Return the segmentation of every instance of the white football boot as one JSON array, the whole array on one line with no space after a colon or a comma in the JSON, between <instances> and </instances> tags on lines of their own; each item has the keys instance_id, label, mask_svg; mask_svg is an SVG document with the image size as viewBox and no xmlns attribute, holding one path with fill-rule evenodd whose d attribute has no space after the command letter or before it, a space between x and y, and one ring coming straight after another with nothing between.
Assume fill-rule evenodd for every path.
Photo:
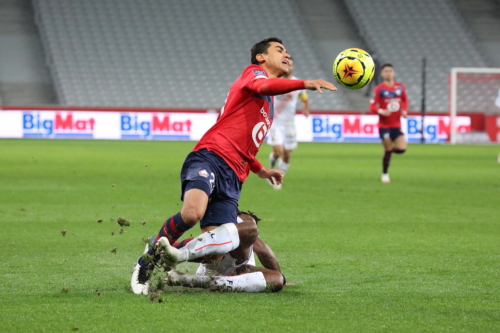
<instances>
[{"instance_id":1,"label":"white football boot","mask_svg":"<svg viewBox=\"0 0 500 333\"><path fill-rule=\"evenodd\" d=\"M178 263L185 261L185 255L178 249L170 245L169 240L165 237L161 237L157 243L156 248L157 252L160 256L159 265L168 271L175 268Z\"/></svg>"},{"instance_id":2,"label":"white football boot","mask_svg":"<svg viewBox=\"0 0 500 333\"><path fill-rule=\"evenodd\" d=\"M382 174L381 178L381 182L384 183L389 183L391 182L389 176L389 174Z\"/></svg>"},{"instance_id":3,"label":"white football boot","mask_svg":"<svg viewBox=\"0 0 500 333\"><path fill-rule=\"evenodd\" d=\"M148 295L150 277L155 265L141 266L138 260L135 264L132 272L131 283L131 287L134 294L143 295ZM149 243L147 243L144 250L143 255L146 255L149 251L150 247ZM152 239L154 242L154 236L149 239L152 245Z\"/></svg>"}]
</instances>

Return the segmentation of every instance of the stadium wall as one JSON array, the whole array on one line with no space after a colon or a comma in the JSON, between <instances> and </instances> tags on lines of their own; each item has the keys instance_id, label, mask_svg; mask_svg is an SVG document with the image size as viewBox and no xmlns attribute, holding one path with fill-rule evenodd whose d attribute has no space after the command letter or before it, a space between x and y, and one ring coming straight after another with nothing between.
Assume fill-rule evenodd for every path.
<instances>
[{"instance_id":1,"label":"stadium wall","mask_svg":"<svg viewBox=\"0 0 500 333\"><path fill-rule=\"evenodd\" d=\"M63 108L47 107L43 108L21 107L9 107L0 110L0 138L89 139L134 140L184 140L197 141L217 121L218 109L190 109L186 110L166 109L81 108ZM378 115L365 115L350 111L340 112L315 111L307 118L300 114L295 117L298 142L378 142ZM425 138L427 143L440 143L448 140L450 120L448 115L440 114L425 117ZM421 117L417 114L411 114L402 123L402 127L410 142L420 142ZM471 131L471 116L461 116L457 117L456 130L463 133Z\"/></svg>"}]
</instances>

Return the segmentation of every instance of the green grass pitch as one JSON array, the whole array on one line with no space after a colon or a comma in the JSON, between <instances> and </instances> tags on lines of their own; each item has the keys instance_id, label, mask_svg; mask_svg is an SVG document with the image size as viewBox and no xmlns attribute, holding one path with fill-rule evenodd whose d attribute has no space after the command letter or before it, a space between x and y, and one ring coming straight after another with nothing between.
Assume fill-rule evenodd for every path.
<instances>
[{"instance_id":1,"label":"green grass pitch","mask_svg":"<svg viewBox=\"0 0 500 333\"><path fill-rule=\"evenodd\" d=\"M296 282L279 293L245 294L224 294L195 289L172 288L163 294L161 303L131 293L128 286L132 265L143 250L141 239L157 233L164 219L179 211L179 172L183 159L193 146L192 142L61 141L55 140L0 140L0 331L5 332L173 332L378 332L500 332L500 166L497 162L499 146L410 145L406 155L392 157L391 184L380 184L381 145L371 144L301 144L295 152L282 191L276 191L252 174L243 187L240 208L253 210L261 217L260 236L273 248L289 281ZM133 221L121 234L116 220L119 216ZM265 144L259 156L266 163L270 148Z\"/></svg>"}]
</instances>

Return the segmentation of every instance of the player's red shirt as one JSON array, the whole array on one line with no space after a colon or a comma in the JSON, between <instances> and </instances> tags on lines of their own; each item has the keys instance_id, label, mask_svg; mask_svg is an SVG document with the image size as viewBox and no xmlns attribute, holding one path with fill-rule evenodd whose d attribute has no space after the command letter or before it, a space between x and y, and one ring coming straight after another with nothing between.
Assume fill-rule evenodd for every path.
<instances>
[{"instance_id":1,"label":"player's red shirt","mask_svg":"<svg viewBox=\"0 0 500 333\"><path fill-rule=\"evenodd\" d=\"M400 128L401 124L400 119L402 111L407 111L408 107L408 101L405 86L401 83L396 82L391 86L389 86L384 83L377 85L374 89L374 93L370 101L370 110L378 114L379 109L389 110L392 113L388 116L379 115L379 128Z\"/></svg>"},{"instance_id":2,"label":"player's red shirt","mask_svg":"<svg viewBox=\"0 0 500 333\"><path fill-rule=\"evenodd\" d=\"M221 110L221 114L216 123L204 135L193 150L199 150L205 148L218 154L235 172L243 183L250 171L257 173L262 169L262 164L256 159L256 155L272 124L274 111L273 104L273 97L262 94L273 95L304 88L304 80L269 79L267 73L262 67L255 65L249 65L231 86L224 106Z\"/></svg>"}]
</instances>

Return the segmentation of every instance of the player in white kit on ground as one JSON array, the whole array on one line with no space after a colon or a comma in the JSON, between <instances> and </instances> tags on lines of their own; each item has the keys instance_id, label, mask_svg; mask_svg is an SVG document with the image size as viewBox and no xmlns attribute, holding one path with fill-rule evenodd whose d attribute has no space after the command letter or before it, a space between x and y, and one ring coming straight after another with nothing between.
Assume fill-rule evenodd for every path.
<instances>
[{"instance_id":1,"label":"player in white kit on ground","mask_svg":"<svg viewBox=\"0 0 500 333\"><path fill-rule=\"evenodd\" d=\"M216 259L210 263L201 263L195 275L181 272L177 270L170 270L167 274L165 281L166 285L203 288L207 289L230 292L262 292L267 290L276 292L281 290L286 283L286 279L282 273L277 259L270 247L258 237L252 246L244 250L230 252ZM250 222L257 224L260 219L251 212L238 212L237 223ZM257 255L263 267L256 267L254 253Z\"/></svg>"},{"instance_id":2,"label":"player in white kit on ground","mask_svg":"<svg viewBox=\"0 0 500 333\"><path fill-rule=\"evenodd\" d=\"M303 115L307 117L309 114L309 103L308 96L305 90L298 90L287 94L275 96L274 117L274 121L269 133L268 143L273 147L273 151L269 156L271 168L277 168L286 173L289 167L291 155L292 151L297 147L297 143L295 123L295 115L299 97L303 105L302 110ZM290 70L289 74L282 78L291 79L299 79L293 75L294 65L293 58L290 58L289 66ZM281 185L268 183L276 189L281 189Z\"/></svg>"}]
</instances>

